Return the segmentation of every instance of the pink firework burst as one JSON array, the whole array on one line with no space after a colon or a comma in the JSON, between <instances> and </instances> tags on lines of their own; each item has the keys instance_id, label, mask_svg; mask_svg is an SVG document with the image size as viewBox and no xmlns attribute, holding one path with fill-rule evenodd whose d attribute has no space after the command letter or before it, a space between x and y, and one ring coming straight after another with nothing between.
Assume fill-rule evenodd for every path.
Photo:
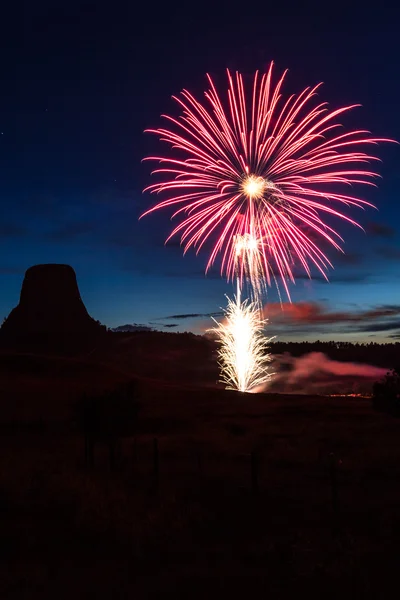
<instances>
[{"instance_id":1,"label":"pink firework burst","mask_svg":"<svg viewBox=\"0 0 400 600\"><path fill-rule=\"evenodd\" d=\"M342 239L338 232L324 220L330 215L360 226L342 211L350 207L373 206L353 193L352 184L374 185L373 179L379 175L369 168L369 163L379 159L359 148L386 140L371 137L369 132L362 130L343 132L337 119L358 104L330 111L325 103L314 102L320 84L284 99L281 92L286 70L274 86L272 79L273 62L266 74L255 73L250 94L246 97L242 74L228 72L228 86L226 106L222 101L210 76L204 104L198 101L186 90L174 98L182 110L179 118L163 115L171 126L150 131L168 143L173 151L170 156L151 156L144 160L157 160L161 166L152 172L160 180L145 189L166 196L142 216L163 208L173 208L173 214L179 221L168 238L179 235L185 252L192 247L199 251L207 241L213 241L206 270L221 256L221 273L231 279L236 275L249 277L254 287L255 280L264 280L268 286L276 275L280 277L289 298L288 281L294 282L294 267L300 264L311 278L311 266L316 267L325 277L331 262L318 244L321 239L340 251ZM252 248L253 257L238 262L237 256L248 248ZM245 264L255 264L254 272L246 271ZM244 245L243 239L251 242Z\"/></svg>"}]
</instances>

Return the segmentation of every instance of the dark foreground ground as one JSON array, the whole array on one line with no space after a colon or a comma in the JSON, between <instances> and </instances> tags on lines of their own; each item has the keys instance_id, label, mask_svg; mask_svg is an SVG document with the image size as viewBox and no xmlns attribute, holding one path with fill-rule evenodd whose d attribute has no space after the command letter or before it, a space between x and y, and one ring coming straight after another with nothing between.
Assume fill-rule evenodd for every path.
<instances>
[{"instance_id":1,"label":"dark foreground ground","mask_svg":"<svg viewBox=\"0 0 400 600\"><path fill-rule=\"evenodd\" d=\"M136 435L122 441L120 460L111 472L106 447L97 447L95 468L89 471L84 465L83 440L72 419L74 401L84 389L102 389L124 378L119 371L75 363L51 364L30 358L11 363L3 360L0 372L1 431L0 454L0 595L2 599L140 598L209 599L254 597L287 598L396 598L400 563L400 421L372 412L369 399L266 395L243 395L214 390L182 389L143 380L141 388L142 413ZM337 505L332 504L332 463L337 465ZM156 437L159 445L159 477L154 473L153 446ZM258 483L252 477L250 452L257 457Z\"/></svg>"}]
</instances>

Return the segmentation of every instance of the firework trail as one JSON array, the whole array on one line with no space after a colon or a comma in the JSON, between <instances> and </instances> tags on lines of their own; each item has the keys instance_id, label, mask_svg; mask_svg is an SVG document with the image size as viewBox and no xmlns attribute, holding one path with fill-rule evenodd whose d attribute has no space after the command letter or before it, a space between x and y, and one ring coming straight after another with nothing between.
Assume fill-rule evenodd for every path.
<instances>
[{"instance_id":1,"label":"firework trail","mask_svg":"<svg viewBox=\"0 0 400 600\"><path fill-rule=\"evenodd\" d=\"M266 280L263 275L262 252L262 241L255 238L248 234L236 236L234 241L235 245L235 273L237 281L241 287L246 286L250 297L255 305L262 307L262 297L266 289Z\"/></svg>"},{"instance_id":2,"label":"firework trail","mask_svg":"<svg viewBox=\"0 0 400 600\"><path fill-rule=\"evenodd\" d=\"M286 70L274 86L272 79L273 62L267 73L254 75L251 92L247 100L242 75L228 73L228 87L226 107L220 98L212 79L208 76L210 88L205 94L206 102L201 103L186 89L175 99L182 112L178 118L163 115L171 127L150 130L171 146L174 152L171 156L153 156L146 159L158 161L161 165L154 172L159 180L147 188L150 192L165 195L164 199L143 214L147 214L162 208L171 208L179 222L167 239L179 234L185 253L193 246L199 252L207 241L211 243L207 271L221 254L221 274L233 281L237 271L236 244L238 238L256 239L258 253L254 272L242 268L241 277L250 277L252 286L257 289L261 278L270 286L275 276L279 277L289 298L288 282L294 282L294 267L302 267L310 277L313 265L325 276L331 263L318 244L323 241L340 250L341 236L325 219L333 216L357 225L355 221L341 211L350 207L363 207L372 205L351 192L350 184L374 185L373 180L377 175L366 163L379 159L359 148L377 144L379 140L363 130L341 132L337 119L356 105L329 111L326 103L315 103L315 95L321 84L284 99L281 92ZM345 192L336 190L344 185L348 188Z\"/></svg>"}]
</instances>

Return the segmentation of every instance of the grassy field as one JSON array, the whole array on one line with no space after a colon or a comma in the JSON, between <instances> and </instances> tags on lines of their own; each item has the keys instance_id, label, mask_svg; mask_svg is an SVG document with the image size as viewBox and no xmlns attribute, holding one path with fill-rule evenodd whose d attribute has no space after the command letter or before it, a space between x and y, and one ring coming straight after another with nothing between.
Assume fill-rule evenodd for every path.
<instances>
[{"instance_id":1,"label":"grassy field","mask_svg":"<svg viewBox=\"0 0 400 600\"><path fill-rule=\"evenodd\" d=\"M266 593L273 598L287 598L307 593L307 598L391 598L396 588L400 535L400 421L372 412L370 399L272 395L244 395L211 388L181 387L143 379L140 386L141 415L136 433L122 441L116 470L110 471L106 446L97 446L95 468L89 471L84 464L83 439L73 419L75 402L83 391L110 389L128 376L116 368L70 360L2 356L0 362L0 501L1 527L0 598L157 598L164 594L176 598L233 598ZM332 463L336 468L338 503L335 512L332 501ZM153 447L156 436L159 450L159 477L154 474ZM257 458L258 490L252 482L251 453Z\"/></svg>"}]
</instances>

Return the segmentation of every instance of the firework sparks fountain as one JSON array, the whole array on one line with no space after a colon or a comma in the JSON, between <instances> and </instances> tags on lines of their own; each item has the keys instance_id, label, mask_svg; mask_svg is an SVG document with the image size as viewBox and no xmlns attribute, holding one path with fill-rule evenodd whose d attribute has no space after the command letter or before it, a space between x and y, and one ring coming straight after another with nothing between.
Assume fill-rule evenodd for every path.
<instances>
[{"instance_id":1,"label":"firework sparks fountain","mask_svg":"<svg viewBox=\"0 0 400 600\"><path fill-rule=\"evenodd\" d=\"M242 301L239 279L238 277L236 296L233 300L228 298L228 305L224 313L224 320L218 322L214 319L216 326L212 330L217 336L220 346L218 354L221 371L221 381L226 385L227 389L233 389L243 392L250 392L255 391L266 383L272 375L269 371L269 364L272 358L268 352L268 345L271 340L265 337L265 326L267 322L262 316L262 312L257 302L246 300Z\"/></svg>"},{"instance_id":2,"label":"firework sparks fountain","mask_svg":"<svg viewBox=\"0 0 400 600\"><path fill-rule=\"evenodd\" d=\"M274 86L272 80L273 62L267 72L254 76L251 94L247 100L242 75L228 73L227 104L220 99L212 79L208 76L210 88L205 94L206 103L199 102L186 89L176 99L182 114L177 118L164 115L170 127L150 130L171 146L175 154L147 157L161 165L154 172L160 180L146 188L149 192L165 195L164 199L148 210L142 216L162 208L172 208L179 221L168 238L179 234L185 253L192 247L199 251L209 242L211 246L206 272L221 255L221 274L231 281L237 278L237 293L234 301L228 300L225 322L216 327L221 342L220 359L223 363L223 378L227 385L241 389L254 389L260 377L265 379L265 365L261 358L268 355L260 335L264 328L261 311L262 298L268 286L280 280L290 301L289 282L295 283L295 267L302 269L310 279L314 268L327 279L326 270L333 265L321 248L319 241L340 251L342 238L330 223L336 218L361 227L341 210L353 207L373 206L353 191L360 184L372 186L378 174L367 166L369 162L378 160L373 154L360 149L388 140L373 138L365 129L341 133L337 119L356 105L329 111L326 103L313 102L321 84L284 99L281 92L286 70ZM244 287L249 291L249 301L241 300Z\"/></svg>"}]
</instances>

